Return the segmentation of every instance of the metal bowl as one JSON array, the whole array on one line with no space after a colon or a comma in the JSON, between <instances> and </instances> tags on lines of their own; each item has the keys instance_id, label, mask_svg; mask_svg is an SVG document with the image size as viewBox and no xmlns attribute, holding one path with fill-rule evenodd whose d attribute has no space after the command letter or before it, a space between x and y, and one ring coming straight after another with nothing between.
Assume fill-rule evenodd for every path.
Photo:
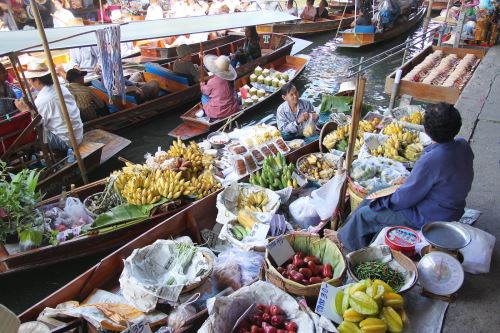
<instances>
[{"instance_id":1,"label":"metal bowl","mask_svg":"<svg viewBox=\"0 0 500 333\"><path fill-rule=\"evenodd\" d=\"M452 251L458 250L468 245L471 241L471 237L468 231L458 222L450 222L436 221L424 225L421 230L423 236L427 242L436 247Z\"/></svg>"},{"instance_id":2,"label":"metal bowl","mask_svg":"<svg viewBox=\"0 0 500 333\"><path fill-rule=\"evenodd\" d=\"M226 132L213 132L207 136L208 143L209 142L212 146L212 147L216 149L220 149L224 147L226 144L230 142L230 139ZM225 141L224 143L216 142L213 141L215 136L219 136L224 137Z\"/></svg>"}]
</instances>

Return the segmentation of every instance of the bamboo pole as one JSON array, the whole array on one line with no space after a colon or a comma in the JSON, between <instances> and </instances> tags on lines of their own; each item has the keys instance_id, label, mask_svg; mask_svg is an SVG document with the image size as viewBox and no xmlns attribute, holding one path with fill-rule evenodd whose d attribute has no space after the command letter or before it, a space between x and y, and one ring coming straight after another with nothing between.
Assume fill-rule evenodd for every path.
<instances>
[{"instance_id":1,"label":"bamboo pole","mask_svg":"<svg viewBox=\"0 0 500 333\"><path fill-rule=\"evenodd\" d=\"M351 130L349 134L349 142L346 154L346 169L347 177L349 177L351 167L353 159L354 152L354 148L358 132L359 122L361 117L362 105L365 88L366 79L359 74L358 73L356 87L352 111ZM347 182L345 182L341 190L340 197L339 208L339 219L332 220L332 230L337 230L339 226L338 224L340 219L343 223L346 217L343 213L345 205L345 200L347 193Z\"/></svg>"},{"instance_id":2,"label":"bamboo pole","mask_svg":"<svg viewBox=\"0 0 500 333\"><path fill-rule=\"evenodd\" d=\"M78 144L76 140L72 125L64 99L57 75L45 32L43 26L38 8L35 0L29 0L33 11L33 14L38 32L43 43L44 51L55 87L59 100L63 117L67 127L71 145L79 167L84 184L87 184L88 182L85 166L78 149Z\"/></svg>"},{"instance_id":3,"label":"bamboo pole","mask_svg":"<svg viewBox=\"0 0 500 333\"><path fill-rule=\"evenodd\" d=\"M341 28L344 17L346 11L347 5L348 7L348 2L346 2L346 3L343 10L342 16L340 20L339 25L336 32L334 40L336 40L338 36L338 34Z\"/></svg>"},{"instance_id":4,"label":"bamboo pole","mask_svg":"<svg viewBox=\"0 0 500 333\"><path fill-rule=\"evenodd\" d=\"M200 85L203 81L204 83L204 75L203 58L203 42L200 42L200 56L199 54L200 60Z\"/></svg>"}]
</instances>

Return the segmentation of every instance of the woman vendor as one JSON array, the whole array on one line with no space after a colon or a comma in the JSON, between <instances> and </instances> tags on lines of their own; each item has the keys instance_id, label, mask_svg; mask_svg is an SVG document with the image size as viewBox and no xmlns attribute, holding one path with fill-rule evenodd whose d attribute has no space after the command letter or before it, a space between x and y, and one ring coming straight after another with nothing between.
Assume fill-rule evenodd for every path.
<instances>
[{"instance_id":1,"label":"woman vendor","mask_svg":"<svg viewBox=\"0 0 500 333\"><path fill-rule=\"evenodd\" d=\"M473 169L473 153L467 141L461 138L454 139L462 125L460 113L454 106L443 103L430 106L426 111L424 121L425 132L432 140L432 144L425 148L424 152L415 165L405 183L392 195L372 200L364 200L342 228L338 231L338 238L344 248L349 252L369 245L372 240L384 227L393 226L405 226L415 229L419 229L426 223L436 221L457 221L464 214L465 200L471 188L474 174Z\"/></svg>"},{"instance_id":2,"label":"woman vendor","mask_svg":"<svg viewBox=\"0 0 500 333\"><path fill-rule=\"evenodd\" d=\"M260 43L260 39L255 26L247 26L245 29L245 36L246 38L243 47L231 55L231 63L235 68L237 64L242 65L257 59L262 56L261 51Z\"/></svg>"},{"instance_id":3,"label":"woman vendor","mask_svg":"<svg viewBox=\"0 0 500 333\"><path fill-rule=\"evenodd\" d=\"M239 111L239 104L237 96L234 90L233 82L237 76L235 69L231 66L229 58L225 56L206 55L203 60L204 64L208 71L215 75L206 83L202 82L200 83L202 95L202 99L201 100L205 114L211 119L220 119L231 115Z\"/></svg>"},{"instance_id":4,"label":"woman vendor","mask_svg":"<svg viewBox=\"0 0 500 333\"><path fill-rule=\"evenodd\" d=\"M327 1L325 0L321 0L317 9L316 14L316 18L328 19L329 18L328 5Z\"/></svg>"},{"instance_id":5,"label":"woman vendor","mask_svg":"<svg viewBox=\"0 0 500 333\"><path fill-rule=\"evenodd\" d=\"M285 140L289 140L303 136L304 128L307 121L310 117L315 123L318 118L318 116L314 109L313 105L308 101L300 99L296 87L291 83L287 83L282 87L281 91L284 102L278 107L277 114L277 124L282 136Z\"/></svg>"}]
</instances>

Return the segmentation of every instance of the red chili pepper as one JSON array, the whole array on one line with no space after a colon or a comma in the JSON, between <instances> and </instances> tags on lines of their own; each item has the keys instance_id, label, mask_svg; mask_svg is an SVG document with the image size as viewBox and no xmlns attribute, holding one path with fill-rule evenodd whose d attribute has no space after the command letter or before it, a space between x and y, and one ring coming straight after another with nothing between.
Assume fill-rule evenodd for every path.
<instances>
[{"instance_id":1,"label":"red chili pepper","mask_svg":"<svg viewBox=\"0 0 500 333\"><path fill-rule=\"evenodd\" d=\"M296 332L298 330L298 326L295 322L291 321L287 321L289 322L285 322L285 329L289 331Z\"/></svg>"},{"instance_id":2,"label":"red chili pepper","mask_svg":"<svg viewBox=\"0 0 500 333\"><path fill-rule=\"evenodd\" d=\"M281 315L273 315L271 319L271 324L276 327L281 327L286 319L285 316Z\"/></svg>"},{"instance_id":3,"label":"red chili pepper","mask_svg":"<svg viewBox=\"0 0 500 333\"><path fill-rule=\"evenodd\" d=\"M268 313L264 313L262 316L262 320L263 322L267 322L269 323L271 319L271 315Z\"/></svg>"},{"instance_id":4,"label":"red chili pepper","mask_svg":"<svg viewBox=\"0 0 500 333\"><path fill-rule=\"evenodd\" d=\"M269 311L272 316L276 315L280 315L284 313L283 310L276 305L271 305L269 309Z\"/></svg>"},{"instance_id":5,"label":"red chili pepper","mask_svg":"<svg viewBox=\"0 0 500 333\"><path fill-rule=\"evenodd\" d=\"M332 267L330 263L325 263L323 268L323 272L322 273L323 277L328 278L332 278L333 276L333 271Z\"/></svg>"}]
</instances>

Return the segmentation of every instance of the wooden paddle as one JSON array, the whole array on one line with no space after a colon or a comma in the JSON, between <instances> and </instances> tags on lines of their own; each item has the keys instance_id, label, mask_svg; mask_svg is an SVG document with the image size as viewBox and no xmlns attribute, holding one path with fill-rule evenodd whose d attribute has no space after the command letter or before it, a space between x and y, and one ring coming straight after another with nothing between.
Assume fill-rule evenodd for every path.
<instances>
[{"instance_id":1,"label":"wooden paddle","mask_svg":"<svg viewBox=\"0 0 500 333\"><path fill-rule=\"evenodd\" d=\"M200 42L200 83L204 82L204 75L203 58L203 44L204 43Z\"/></svg>"}]
</instances>

